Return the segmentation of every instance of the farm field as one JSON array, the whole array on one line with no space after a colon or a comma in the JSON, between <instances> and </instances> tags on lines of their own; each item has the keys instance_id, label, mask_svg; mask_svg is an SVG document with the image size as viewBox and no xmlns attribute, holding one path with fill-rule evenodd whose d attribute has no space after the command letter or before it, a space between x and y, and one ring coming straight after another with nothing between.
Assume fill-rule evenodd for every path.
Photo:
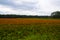
<instances>
[{"instance_id":1,"label":"farm field","mask_svg":"<svg viewBox=\"0 0 60 40\"><path fill-rule=\"evenodd\" d=\"M60 40L60 19L45 19L41 18L43 19L37 18L0 18L0 40Z\"/></svg>"},{"instance_id":2,"label":"farm field","mask_svg":"<svg viewBox=\"0 0 60 40\"><path fill-rule=\"evenodd\" d=\"M50 24L60 24L60 19L46 19L34 18L0 18L0 24L41 24L39 23L45 24L43 23L47 24L45 23Z\"/></svg>"}]
</instances>

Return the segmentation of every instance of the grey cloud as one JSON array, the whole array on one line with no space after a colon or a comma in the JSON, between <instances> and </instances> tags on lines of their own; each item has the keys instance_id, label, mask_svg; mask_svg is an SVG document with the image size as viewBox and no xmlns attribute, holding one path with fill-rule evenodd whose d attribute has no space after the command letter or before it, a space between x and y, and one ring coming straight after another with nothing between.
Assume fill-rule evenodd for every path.
<instances>
[{"instance_id":1,"label":"grey cloud","mask_svg":"<svg viewBox=\"0 0 60 40\"><path fill-rule=\"evenodd\" d=\"M14 5L15 8L26 10L35 10L36 9L36 5L33 3L23 2L22 4L18 5L19 6Z\"/></svg>"},{"instance_id":2,"label":"grey cloud","mask_svg":"<svg viewBox=\"0 0 60 40\"><path fill-rule=\"evenodd\" d=\"M53 0L52 3L53 5L58 6L60 7L60 0Z\"/></svg>"},{"instance_id":3,"label":"grey cloud","mask_svg":"<svg viewBox=\"0 0 60 40\"><path fill-rule=\"evenodd\" d=\"M10 1L6 0L0 0L0 4L5 5L9 5L7 6L14 4Z\"/></svg>"},{"instance_id":4,"label":"grey cloud","mask_svg":"<svg viewBox=\"0 0 60 40\"><path fill-rule=\"evenodd\" d=\"M0 0L0 4L7 6L11 6L12 8L17 9L28 10L33 10L37 9L36 4L37 3L29 2L31 3L27 2L22 2L22 4L18 5L14 4L12 1L4 0Z\"/></svg>"}]
</instances>

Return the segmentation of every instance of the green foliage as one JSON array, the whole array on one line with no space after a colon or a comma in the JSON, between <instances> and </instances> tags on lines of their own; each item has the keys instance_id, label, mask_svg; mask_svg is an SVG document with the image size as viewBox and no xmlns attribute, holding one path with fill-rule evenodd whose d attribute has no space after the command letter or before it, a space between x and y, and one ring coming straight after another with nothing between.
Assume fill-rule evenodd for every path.
<instances>
[{"instance_id":1,"label":"green foliage","mask_svg":"<svg viewBox=\"0 0 60 40\"><path fill-rule=\"evenodd\" d=\"M60 18L60 11L56 11L52 13L51 16L54 18Z\"/></svg>"},{"instance_id":2,"label":"green foliage","mask_svg":"<svg viewBox=\"0 0 60 40\"><path fill-rule=\"evenodd\" d=\"M15 24L17 25L13 24L4 24L6 25L0 24L0 40L60 40L60 25L52 25L46 24L48 25L36 24Z\"/></svg>"}]
</instances>

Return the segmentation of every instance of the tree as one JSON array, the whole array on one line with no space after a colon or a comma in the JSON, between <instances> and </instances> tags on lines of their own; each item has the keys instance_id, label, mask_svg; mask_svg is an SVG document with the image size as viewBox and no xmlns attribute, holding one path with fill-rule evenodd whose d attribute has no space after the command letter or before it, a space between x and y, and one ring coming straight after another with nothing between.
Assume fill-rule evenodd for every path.
<instances>
[{"instance_id":1,"label":"tree","mask_svg":"<svg viewBox=\"0 0 60 40\"><path fill-rule=\"evenodd\" d=\"M56 12L52 12L51 16L54 18L60 18L60 11L54 11Z\"/></svg>"}]
</instances>

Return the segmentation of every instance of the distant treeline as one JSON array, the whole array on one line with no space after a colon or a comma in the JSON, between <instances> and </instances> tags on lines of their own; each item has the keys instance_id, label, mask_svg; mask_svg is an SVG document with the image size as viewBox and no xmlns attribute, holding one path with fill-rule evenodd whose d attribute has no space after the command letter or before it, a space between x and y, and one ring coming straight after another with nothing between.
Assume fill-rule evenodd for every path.
<instances>
[{"instance_id":1,"label":"distant treeline","mask_svg":"<svg viewBox=\"0 0 60 40\"><path fill-rule=\"evenodd\" d=\"M25 15L0 15L0 18L50 18L50 16L33 16L29 15L31 16Z\"/></svg>"},{"instance_id":2,"label":"distant treeline","mask_svg":"<svg viewBox=\"0 0 60 40\"><path fill-rule=\"evenodd\" d=\"M0 18L60 18L60 11L54 11L56 12L52 12L50 16L42 16L34 15L36 16L28 15L30 16L26 15L21 15L11 14L3 15L5 14L0 14Z\"/></svg>"}]
</instances>

